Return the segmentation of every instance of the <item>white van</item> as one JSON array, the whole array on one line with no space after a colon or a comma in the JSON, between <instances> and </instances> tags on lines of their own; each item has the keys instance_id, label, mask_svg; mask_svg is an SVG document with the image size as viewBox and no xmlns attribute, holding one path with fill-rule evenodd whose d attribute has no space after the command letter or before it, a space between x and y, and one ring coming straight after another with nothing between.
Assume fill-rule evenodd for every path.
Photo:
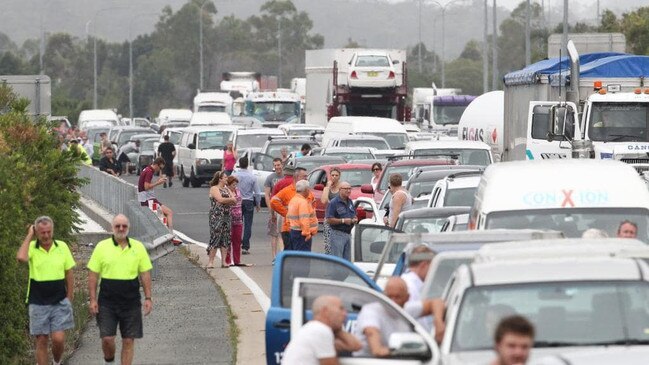
<instances>
[{"instance_id":1,"label":"white van","mask_svg":"<svg viewBox=\"0 0 649 365\"><path fill-rule=\"evenodd\" d=\"M372 117L345 116L343 117L334 117L330 119L326 126L323 138L323 146L327 147L330 140L340 137L352 135L372 135L384 138L393 150L397 149L401 150L405 149L406 144L408 141L408 136L406 128L397 120L388 118Z\"/></svg>"},{"instance_id":2,"label":"white van","mask_svg":"<svg viewBox=\"0 0 649 365\"><path fill-rule=\"evenodd\" d=\"M94 109L92 110L84 110L79 114L78 121L78 126L80 130L86 130L93 127L107 127L111 128L116 126L125 125L120 120L116 112L110 109Z\"/></svg>"},{"instance_id":3,"label":"white van","mask_svg":"<svg viewBox=\"0 0 649 365\"><path fill-rule=\"evenodd\" d=\"M229 114L221 112L194 112L190 120L190 126L209 125L232 125L232 120Z\"/></svg>"},{"instance_id":4,"label":"white van","mask_svg":"<svg viewBox=\"0 0 649 365\"><path fill-rule=\"evenodd\" d=\"M228 141L230 140L234 131L238 127L230 125L216 125L214 126L191 126L184 129L177 152L179 177L182 182L183 187L187 187L191 184L194 187L200 187L203 183L207 182L213 177L214 173L221 170L223 165L223 154Z\"/></svg>"},{"instance_id":5,"label":"white van","mask_svg":"<svg viewBox=\"0 0 649 365\"><path fill-rule=\"evenodd\" d=\"M485 143L490 146L496 161L500 161L503 152L504 130L503 132L504 120L504 91L492 91L479 96L470 103L463 113L458 125L458 139L472 141L480 141Z\"/></svg>"},{"instance_id":6,"label":"white van","mask_svg":"<svg viewBox=\"0 0 649 365\"><path fill-rule=\"evenodd\" d=\"M649 234L649 190L644 182L631 165L611 160L554 160L519 161L494 164L487 167L482 177L470 216L469 229L526 228L562 231L566 237L580 237L586 229L595 228L606 231L610 237L614 237L621 222L627 220L636 223L638 239L647 242Z\"/></svg>"},{"instance_id":7,"label":"white van","mask_svg":"<svg viewBox=\"0 0 649 365\"><path fill-rule=\"evenodd\" d=\"M232 110L233 98L227 92L201 92L199 91L193 100L193 113L202 112L216 112L232 114Z\"/></svg>"},{"instance_id":8,"label":"white van","mask_svg":"<svg viewBox=\"0 0 649 365\"><path fill-rule=\"evenodd\" d=\"M188 109L161 109L157 118L156 117L156 121L160 126L164 125L168 123L177 122L189 122L192 117L192 111Z\"/></svg>"}]
</instances>

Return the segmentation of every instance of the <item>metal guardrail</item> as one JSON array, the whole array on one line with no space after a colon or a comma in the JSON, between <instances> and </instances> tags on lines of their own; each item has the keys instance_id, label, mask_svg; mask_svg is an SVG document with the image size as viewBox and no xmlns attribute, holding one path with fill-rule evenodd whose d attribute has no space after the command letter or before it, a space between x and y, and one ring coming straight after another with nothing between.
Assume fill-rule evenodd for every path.
<instances>
[{"instance_id":1,"label":"metal guardrail","mask_svg":"<svg viewBox=\"0 0 649 365\"><path fill-rule=\"evenodd\" d=\"M121 213L126 215L129 219L130 223L129 236L141 241L147 248L151 259L155 260L173 251L174 247L171 241L173 235L166 226L160 220L156 214L147 207L141 207L137 199L137 190L136 186L113 176L100 171L94 167L82 165L78 173L79 177L89 178L89 183L79 189L81 194L85 197L92 200L112 214L116 215Z\"/></svg>"}]
</instances>

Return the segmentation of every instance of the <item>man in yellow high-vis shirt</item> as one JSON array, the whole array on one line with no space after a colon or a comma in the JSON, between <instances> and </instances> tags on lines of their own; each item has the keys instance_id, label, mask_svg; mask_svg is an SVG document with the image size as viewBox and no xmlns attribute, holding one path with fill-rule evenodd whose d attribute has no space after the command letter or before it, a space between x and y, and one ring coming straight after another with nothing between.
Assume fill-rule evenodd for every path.
<instances>
[{"instance_id":1,"label":"man in yellow high-vis shirt","mask_svg":"<svg viewBox=\"0 0 649 365\"><path fill-rule=\"evenodd\" d=\"M65 331L74 327L73 312L71 302L74 294L74 280L72 269L75 265L73 257L65 242L53 239L54 224L51 218L46 216L40 216L29 228L25 238L17 253L17 261L29 263L29 284L27 298L29 306L30 334L36 337L36 360L38 365L46 365L48 361L48 344L50 337L52 342L52 353L54 365L59 365L64 351Z\"/></svg>"},{"instance_id":2,"label":"man in yellow high-vis shirt","mask_svg":"<svg viewBox=\"0 0 649 365\"><path fill-rule=\"evenodd\" d=\"M89 281L90 309L91 313L96 315L101 339L104 358L106 364L113 364L115 356L115 335L119 324L122 340L121 365L132 365L134 354L134 339L143 337L142 309L147 316L151 311L153 306L151 295L151 279L150 272L152 265L145 246L139 241L128 237L129 227L129 222L126 216L120 214L115 217L112 225L113 233L112 237L98 243L93 252L87 266L89 270ZM139 288L141 283L144 291L145 300L142 308ZM97 284L100 278L100 285L99 297L97 297Z\"/></svg>"}]
</instances>

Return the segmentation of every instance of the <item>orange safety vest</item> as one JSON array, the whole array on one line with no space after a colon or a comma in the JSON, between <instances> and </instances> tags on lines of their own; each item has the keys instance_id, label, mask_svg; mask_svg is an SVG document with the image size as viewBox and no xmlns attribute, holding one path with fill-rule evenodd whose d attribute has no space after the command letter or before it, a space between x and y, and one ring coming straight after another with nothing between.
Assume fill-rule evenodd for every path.
<instances>
[{"instance_id":1,"label":"orange safety vest","mask_svg":"<svg viewBox=\"0 0 649 365\"><path fill-rule=\"evenodd\" d=\"M282 217L286 217L287 215L289 203L296 194L295 184L293 184L284 188L272 197L270 204L270 207ZM281 231L286 232L290 231L288 219L285 219ZM309 191L309 195L307 199L313 206L314 197L311 191Z\"/></svg>"},{"instance_id":2,"label":"orange safety vest","mask_svg":"<svg viewBox=\"0 0 649 365\"><path fill-rule=\"evenodd\" d=\"M291 200L288 207L288 211L286 216L290 229L300 231L303 236L308 240L318 232L318 223L314 207L311 202L300 194L296 194Z\"/></svg>"}]
</instances>

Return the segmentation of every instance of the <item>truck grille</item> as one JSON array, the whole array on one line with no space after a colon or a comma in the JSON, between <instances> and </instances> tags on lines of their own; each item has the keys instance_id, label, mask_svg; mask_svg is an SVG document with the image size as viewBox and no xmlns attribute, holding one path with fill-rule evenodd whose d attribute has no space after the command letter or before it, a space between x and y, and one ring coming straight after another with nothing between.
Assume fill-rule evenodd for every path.
<instances>
[{"instance_id":1,"label":"truck grille","mask_svg":"<svg viewBox=\"0 0 649 365\"><path fill-rule=\"evenodd\" d=\"M619 161L630 164L649 164L649 158L643 158L635 159L627 158L623 158Z\"/></svg>"},{"instance_id":2,"label":"truck grille","mask_svg":"<svg viewBox=\"0 0 649 365\"><path fill-rule=\"evenodd\" d=\"M219 164L219 166L222 162L222 160L220 159L211 159L210 162L210 164L214 164L212 165Z\"/></svg>"}]
</instances>

